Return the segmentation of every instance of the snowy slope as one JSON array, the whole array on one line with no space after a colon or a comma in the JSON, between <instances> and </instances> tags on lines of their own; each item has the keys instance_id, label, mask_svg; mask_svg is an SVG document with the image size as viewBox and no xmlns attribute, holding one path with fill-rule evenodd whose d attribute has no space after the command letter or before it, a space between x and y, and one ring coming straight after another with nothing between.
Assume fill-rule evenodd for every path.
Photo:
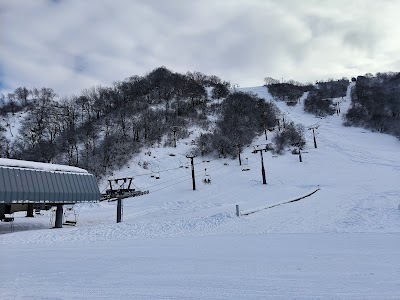
<instances>
[{"instance_id":1,"label":"snowy slope","mask_svg":"<svg viewBox=\"0 0 400 300\"><path fill-rule=\"evenodd\" d=\"M10 113L9 113L5 116L0 117L0 125L7 131L3 132L5 133L5 137L10 141L14 141L15 139L18 135L21 124L21 119L22 121L25 117L27 113L25 112L19 112L14 114Z\"/></svg>"},{"instance_id":2,"label":"snowy slope","mask_svg":"<svg viewBox=\"0 0 400 300\"><path fill-rule=\"evenodd\" d=\"M320 124L316 135L318 148L314 148L311 130L307 132L307 144L301 164L298 157L289 153L277 157L268 152L264 156L268 185L262 185L259 154L252 154L253 147L243 149L242 160L248 159L251 170L243 173L237 160L200 157L194 158L197 190L193 191L186 153L192 148L191 141L198 132L194 129L191 138L178 142L177 148L158 148L146 149L125 168L114 173L114 177L133 176L135 185L140 189L151 191L148 195L124 200L123 223L115 224L116 202L104 202L76 207L79 217L77 227L58 230L48 229L51 212L46 212L33 220L24 218L23 214L17 215L12 234L10 224L0 223L1 248L0 261L4 272L0 272L0 299L30 298L91 299L265 299L318 298L337 299L400 299L400 273L398 248L400 244L400 213L397 208L400 202L400 158L397 154L400 148L400 142L391 136L369 132L360 128L343 127L341 115L320 119L304 112L301 106L289 107L284 103L276 102L287 119L306 126ZM268 101L273 101L265 86L240 90L254 92ZM299 201L268 209L264 208L309 194L318 189L316 193ZM350 87L346 97L340 100L342 115L350 104ZM235 217L235 205L240 207L242 213L260 210L248 216ZM206 185L201 182L205 167L211 178L211 185ZM265 136L260 136L253 144L265 144ZM150 176L155 173L160 173L160 180ZM107 187L105 181L101 186L101 191ZM26 231L31 228L44 230Z\"/></svg>"}]
</instances>

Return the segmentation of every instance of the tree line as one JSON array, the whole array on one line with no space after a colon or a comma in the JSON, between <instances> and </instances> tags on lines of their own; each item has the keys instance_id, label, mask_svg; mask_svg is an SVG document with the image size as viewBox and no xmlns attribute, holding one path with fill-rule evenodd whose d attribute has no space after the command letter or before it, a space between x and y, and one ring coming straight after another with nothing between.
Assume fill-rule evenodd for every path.
<instances>
[{"instance_id":1,"label":"tree line","mask_svg":"<svg viewBox=\"0 0 400 300\"><path fill-rule=\"evenodd\" d=\"M400 73L389 72L385 73L378 73L374 77L371 73L364 76L358 76L356 80L356 84L353 88L351 94L352 104L345 117L345 125L360 126L368 128L377 131L391 134L400 138Z\"/></svg>"},{"instance_id":2,"label":"tree line","mask_svg":"<svg viewBox=\"0 0 400 300\"><path fill-rule=\"evenodd\" d=\"M1 157L65 164L85 168L99 177L109 174L115 169L123 165L137 152L143 147L168 142L164 139L170 133L173 126L181 128L177 133L179 139L187 134L184 129L190 124L198 124L204 127L208 127L207 112L208 108L207 104L213 99L226 97L229 93L230 84L216 76L208 76L199 72L189 72L185 74L175 73L164 67L158 67L144 76L133 76L122 81L116 82L110 87L97 86L84 90L78 95L59 98L51 88L29 89L22 87L7 95L0 98L0 114L5 120L9 114L22 114L18 136L11 140L7 138L6 132L7 128L0 128L0 153Z\"/></svg>"}]
</instances>

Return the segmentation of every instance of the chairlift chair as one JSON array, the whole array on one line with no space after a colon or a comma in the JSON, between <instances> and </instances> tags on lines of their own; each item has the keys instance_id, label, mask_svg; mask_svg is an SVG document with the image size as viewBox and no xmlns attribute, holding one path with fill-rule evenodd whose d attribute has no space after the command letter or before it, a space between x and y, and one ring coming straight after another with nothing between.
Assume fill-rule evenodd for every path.
<instances>
[{"instance_id":1,"label":"chairlift chair","mask_svg":"<svg viewBox=\"0 0 400 300\"><path fill-rule=\"evenodd\" d=\"M211 184L211 176L207 173L207 169L205 167L205 174L203 179L203 183L206 184Z\"/></svg>"},{"instance_id":2,"label":"chairlift chair","mask_svg":"<svg viewBox=\"0 0 400 300\"><path fill-rule=\"evenodd\" d=\"M69 207L67 207L64 213L64 221L63 225L66 225L75 226L77 222L78 217L78 213L75 210L73 206Z\"/></svg>"},{"instance_id":3,"label":"chairlift chair","mask_svg":"<svg viewBox=\"0 0 400 300\"><path fill-rule=\"evenodd\" d=\"M248 162L248 158L246 158L246 159L242 166L242 171L248 171L250 170L250 166Z\"/></svg>"}]
</instances>

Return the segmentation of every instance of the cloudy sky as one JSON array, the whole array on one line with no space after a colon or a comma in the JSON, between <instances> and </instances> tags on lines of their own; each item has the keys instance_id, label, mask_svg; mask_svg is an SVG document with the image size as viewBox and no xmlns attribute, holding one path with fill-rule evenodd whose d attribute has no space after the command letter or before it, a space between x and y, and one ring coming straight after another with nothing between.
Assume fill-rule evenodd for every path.
<instances>
[{"instance_id":1,"label":"cloudy sky","mask_svg":"<svg viewBox=\"0 0 400 300\"><path fill-rule=\"evenodd\" d=\"M144 75L156 67L164 66L175 72L200 71L209 75L213 74L242 87L263 85L263 78L268 76L283 80L293 79L304 82L330 78L350 77L371 72L400 71L400 0L337 0L331 1L307 0L98 0L0 0L0 93L5 93L21 86L30 88L50 87L60 95L77 94L83 89L99 84L109 86L114 81L122 80L133 75Z\"/></svg>"}]
</instances>

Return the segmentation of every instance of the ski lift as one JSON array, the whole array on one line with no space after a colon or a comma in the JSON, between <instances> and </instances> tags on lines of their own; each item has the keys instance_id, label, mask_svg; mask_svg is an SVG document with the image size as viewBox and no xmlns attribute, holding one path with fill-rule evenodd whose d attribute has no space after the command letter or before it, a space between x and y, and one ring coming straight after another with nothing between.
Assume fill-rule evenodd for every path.
<instances>
[{"instance_id":1,"label":"ski lift","mask_svg":"<svg viewBox=\"0 0 400 300\"><path fill-rule=\"evenodd\" d=\"M37 215L41 215L41 206L35 206L34 209L34 213Z\"/></svg>"},{"instance_id":2,"label":"ski lift","mask_svg":"<svg viewBox=\"0 0 400 300\"><path fill-rule=\"evenodd\" d=\"M242 167L242 171L248 171L250 170L250 166L248 162L248 158L245 159L247 160L243 163Z\"/></svg>"},{"instance_id":3,"label":"ski lift","mask_svg":"<svg viewBox=\"0 0 400 300\"><path fill-rule=\"evenodd\" d=\"M73 206L69 206L71 207L66 207L66 209L64 213L64 221L63 225L66 225L75 226L77 222L78 217L78 213L75 210Z\"/></svg>"},{"instance_id":4,"label":"ski lift","mask_svg":"<svg viewBox=\"0 0 400 300\"><path fill-rule=\"evenodd\" d=\"M207 169L205 167L205 174L203 179L203 183L206 184L211 184L211 176L207 173Z\"/></svg>"}]
</instances>

